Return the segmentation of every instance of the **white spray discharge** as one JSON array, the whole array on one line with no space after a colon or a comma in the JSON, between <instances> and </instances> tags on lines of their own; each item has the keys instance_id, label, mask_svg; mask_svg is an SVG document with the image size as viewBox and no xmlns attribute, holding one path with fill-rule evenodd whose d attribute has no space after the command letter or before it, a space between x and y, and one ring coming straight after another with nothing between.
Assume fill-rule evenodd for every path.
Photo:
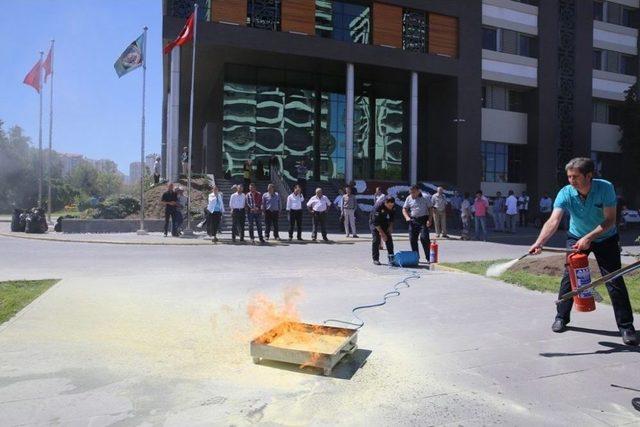
<instances>
[{"instance_id":1,"label":"white spray discharge","mask_svg":"<svg viewBox=\"0 0 640 427\"><path fill-rule=\"evenodd\" d=\"M508 262L496 264L491 265L486 272L486 276L491 277L498 277L505 273L506 271L518 262L521 259L519 258Z\"/></svg>"}]
</instances>

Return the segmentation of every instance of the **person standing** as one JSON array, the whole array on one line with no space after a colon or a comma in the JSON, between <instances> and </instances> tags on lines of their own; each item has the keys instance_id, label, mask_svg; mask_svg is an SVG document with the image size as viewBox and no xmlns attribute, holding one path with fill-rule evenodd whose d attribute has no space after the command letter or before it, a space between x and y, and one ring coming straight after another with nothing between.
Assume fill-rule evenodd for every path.
<instances>
[{"instance_id":1,"label":"person standing","mask_svg":"<svg viewBox=\"0 0 640 427\"><path fill-rule=\"evenodd\" d=\"M177 207L176 215L177 231L178 235L182 234L184 220L187 215L188 207L189 209L188 202L188 198L184 194L184 190L180 185L176 189L178 206Z\"/></svg>"},{"instance_id":2,"label":"person standing","mask_svg":"<svg viewBox=\"0 0 640 427\"><path fill-rule=\"evenodd\" d=\"M303 197L306 195L306 187L308 170L303 159L298 163L296 167L297 179L297 183L300 187Z\"/></svg>"},{"instance_id":3,"label":"person standing","mask_svg":"<svg viewBox=\"0 0 640 427\"><path fill-rule=\"evenodd\" d=\"M539 206L541 226L550 218L553 207L553 203L552 199L547 195L549 194L545 192L541 198L539 202Z\"/></svg>"},{"instance_id":4,"label":"person standing","mask_svg":"<svg viewBox=\"0 0 640 427\"><path fill-rule=\"evenodd\" d=\"M340 199L342 216L344 220L345 235L349 238L350 231L353 238L358 238L356 230L356 222L355 213L357 206L356 196L353 194L353 190L351 186L347 186L345 189L347 193Z\"/></svg>"},{"instance_id":5,"label":"person standing","mask_svg":"<svg viewBox=\"0 0 640 427\"><path fill-rule=\"evenodd\" d=\"M509 190L507 199L505 203L506 207L506 231L510 233L515 234L516 230L516 226L518 215L518 200L514 194L513 190Z\"/></svg>"},{"instance_id":6,"label":"person standing","mask_svg":"<svg viewBox=\"0 0 640 427\"><path fill-rule=\"evenodd\" d=\"M380 203L386 198L386 194L381 190L381 187L375 187L375 192L373 196L373 205L375 206Z\"/></svg>"},{"instance_id":7,"label":"person standing","mask_svg":"<svg viewBox=\"0 0 640 427\"><path fill-rule=\"evenodd\" d=\"M177 233L176 214L178 206L177 198L177 194L174 190L174 185L171 181L167 185L167 190L163 194L161 198L161 203L164 205L165 209L164 236L166 237L168 233L169 222L171 219L172 228L171 235L176 237Z\"/></svg>"},{"instance_id":8,"label":"person standing","mask_svg":"<svg viewBox=\"0 0 640 427\"><path fill-rule=\"evenodd\" d=\"M518 196L518 201L519 223L520 227L526 227L528 224L528 212L529 208L530 198L524 190L519 198Z\"/></svg>"},{"instance_id":9,"label":"person standing","mask_svg":"<svg viewBox=\"0 0 640 427\"><path fill-rule=\"evenodd\" d=\"M209 216L207 223L207 234L211 237L214 242L218 241L217 233L219 233L221 220L224 210L223 194L219 192L218 187L214 185L211 192L208 197L207 211Z\"/></svg>"},{"instance_id":10,"label":"person standing","mask_svg":"<svg viewBox=\"0 0 640 427\"><path fill-rule=\"evenodd\" d=\"M430 213L432 207L431 202L431 198L423 196L419 186L415 185L410 188L410 193L405 200L402 211L404 218L408 224L410 244L412 251L417 252L419 258L419 253L418 238L421 242L426 260L429 261L429 250L430 246L429 227L431 226Z\"/></svg>"},{"instance_id":11,"label":"person standing","mask_svg":"<svg viewBox=\"0 0 640 427\"><path fill-rule=\"evenodd\" d=\"M275 192L275 188L274 184L270 183L267 188L267 192L262 195L262 202L265 218L265 238L269 241L271 228L273 227L273 234L275 240L280 240L279 231L279 213L281 209L281 201L279 193Z\"/></svg>"},{"instance_id":12,"label":"person standing","mask_svg":"<svg viewBox=\"0 0 640 427\"><path fill-rule=\"evenodd\" d=\"M431 201L436 233L438 238L441 237L448 238L447 232L446 215L446 209L448 202L444 193L443 187L438 187L436 193L432 196Z\"/></svg>"},{"instance_id":13,"label":"person standing","mask_svg":"<svg viewBox=\"0 0 640 427\"><path fill-rule=\"evenodd\" d=\"M463 198L461 202L460 213L462 225L462 231L461 236L462 240L469 240L470 232L470 224L472 215L471 208L470 194L466 191Z\"/></svg>"},{"instance_id":14,"label":"person standing","mask_svg":"<svg viewBox=\"0 0 640 427\"><path fill-rule=\"evenodd\" d=\"M381 265L379 260L381 243L384 242L387 248L389 264L393 264L394 252L393 241L392 236L395 211L395 199L392 197L387 197L374 208L370 217L370 227L372 234L372 258L375 265Z\"/></svg>"},{"instance_id":15,"label":"person standing","mask_svg":"<svg viewBox=\"0 0 640 427\"><path fill-rule=\"evenodd\" d=\"M475 215L474 219L475 231L475 239L480 241L480 229L482 229L482 236L484 241L488 240L487 239L486 215L489 204L487 199L483 195L482 191L478 190L476 193L475 200L473 206Z\"/></svg>"},{"instance_id":16,"label":"person standing","mask_svg":"<svg viewBox=\"0 0 640 427\"><path fill-rule=\"evenodd\" d=\"M317 188L315 191L315 195L308 200L307 205L312 216L312 239L315 243L317 239L318 229L319 227L324 241L327 242L328 240L326 228L326 219L327 211L331 204L329 200L322 192L322 188Z\"/></svg>"},{"instance_id":17,"label":"person standing","mask_svg":"<svg viewBox=\"0 0 640 427\"><path fill-rule=\"evenodd\" d=\"M451 199L450 204L453 212L453 216L454 226L462 225L457 222L461 220L461 211L462 197L458 191L454 191L454 195Z\"/></svg>"},{"instance_id":18,"label":"person standing","mask_svg":"<svg viewBox=\"0 0 640 427\"><path fill-rule=\"evenodd\" d=\"M494 220L494 231L499 232L504 232L505 228L505 216L506 208L505 203L506 201L499 190L496 195L492 209Z\"/></svg>"},{"instance_id":19,"label":"person standing","mask_svg":"<svg viewBox=\"0 0 640 427\"><path fill-rule=\"evenodd\" d=\"M252 168L252 164L251 160L247 160L244 162L243 169L243 178L244 188L248 191L251 180Z\"/></svg>"},{"instance_id":20,"label":"person standing","mask_svg":"<svg viewBox=\"0 0 640 427\"><path fill-rule=\"evenodd\" d=\"M236 187L236 192L230 196L229 206L232 212L232 239L235 243L237 235L240 239L240 241L244 241L244 234L246 202L246 196L242 185L238 184Z\"/></svg>"},{"instance_id":21,"label":"person standing","mask_svg":"<svg viewBox=\"0 0 640 427\"><path fill-rule=\"evenodd\" d=\"M621 268L621 260L619 244L619 237L616 225L616 195L613 185L608 181L601 179L594 179L595 165L591 159L578 157L569 161L565 167L569 184L562 188L557 194L550 219L545 223L538 237L528 252L535 255L540 254L548 240L555 234L565 213L570 213L570 220L566 248L574 251L588 254L593 252L601 272L603 276ZM606 283L607 290L611 299L616 322L624 344L635 346L639 344L633 324L633 313L627 289L623 278L619 277ZM557 333L564 332L570 321L573 299L557 304L557 313L551 329ZM566 268L559 289L560 297L571 290L569 274Z\"/></svg>"},{"instance_id":22,"label":"person standing","mask_svg":"<svg viewBox=\"0 0 640 427\"><path fill-rule=\"evenodd\" d=\"M342 202L344 195L344 191L341 187L338 190L338 196L334 199L333 204L337 211L340 219L340 222L344 222L344 219L342 207Z\"/></svg>"},{"instance_id":23,"label":"person standing","mask_svg":"<svg viewBox=\"0 0 640 427\"><path fill-rule=\"evenodd\" d=\"M249 191L246 196L247 217L249 225L249 235L252 243L255 243L254 224L257 229L259 240L263 244L265 241L262 232L262 222L261 218L262 208L262 195L257 191L254 183L249 184Z\"/></svg>"},{"instance_id":24,"label":"person standing","mask_svg":"<svg viewBox=\"0 0 640 427\"><path fill-rule=\"evenodd\" d=\"M161 158L157 157L155 160L153 168L154 170L154 175L153 173L154 179L154 183L155 185L159 184L160 180L161 170Z\"/></svg>"},{"instance_id":25,"label":"person standing","mask_svg":"<svg viewBox=\"0 0 640 427\"><path fill-rule=\"evenodd\" d=\"M185 146L182 151L180 159L181 161L182 170L182 174L186 177L188 175L189 165L189 155L188 148L189 147Z\"/></svg>"},{"instance_id":26,"label":"person standing","mask_svg":"<svg viewBox=\"0 0 640 427\"><path fill-rule=\"evenodd\" d=\"M289 241L292 241L294 228L295 227L297 231L297 240L302 242L302 217L304 197L301 193L301 188L299 185L295 185L292 193L287 198L286 209L289 214Z\"/></svg>"}]
</instances>

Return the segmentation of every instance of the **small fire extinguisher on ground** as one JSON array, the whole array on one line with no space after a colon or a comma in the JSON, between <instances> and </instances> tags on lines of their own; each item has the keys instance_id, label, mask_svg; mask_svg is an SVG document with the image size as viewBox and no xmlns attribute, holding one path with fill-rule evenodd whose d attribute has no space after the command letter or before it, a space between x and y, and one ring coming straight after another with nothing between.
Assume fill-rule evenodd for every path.
<instances>
[{"instance_id":1,"label":"small fire extinguisher on ground","mask_svg":"<svg viewBox=\"0 0 640 427\"><path fill-rule=\"evenodd\" d=\"M583 253L573 253L567 256L567 266L572 290L575 290L592 282L590 273L588 255ZM594 295L590 288L577 294L573 299L575 310L582 312L588 312L596 310Z\"/></svg>"},{"instance_id":2,"label":"small fire extinguisher on ground","mask_svg":"<svg viewBox=\"0 0 640 427\"><path fill-rule=\"evenodd\" d=\"M430 245L429 258L429 262L433 264L434 263L438 263L438 245L436 241L432 241Z\"/></svg>"}]
</instances>

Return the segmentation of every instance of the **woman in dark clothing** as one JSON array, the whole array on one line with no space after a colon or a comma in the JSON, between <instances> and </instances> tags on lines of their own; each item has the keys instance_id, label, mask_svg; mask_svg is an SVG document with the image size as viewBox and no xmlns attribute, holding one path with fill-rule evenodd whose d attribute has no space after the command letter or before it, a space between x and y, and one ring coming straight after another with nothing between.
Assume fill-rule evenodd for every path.
<instances>
[{"instance_id":1,"label":"woman in dark clothing","mask_svg":"<svg viewBox=\"0 0 640 427\"><path fill-rule=\"evenodd\" d=\"M372 256L374 265L380 265L379 256L381 242L385 242L388 254L389 263L392 263L394 254L392 235L395 212L395 198L387 196L382 203L376 205L373 210L370 219L370 227L372 234Z\"/></svg>"}]
</instances>

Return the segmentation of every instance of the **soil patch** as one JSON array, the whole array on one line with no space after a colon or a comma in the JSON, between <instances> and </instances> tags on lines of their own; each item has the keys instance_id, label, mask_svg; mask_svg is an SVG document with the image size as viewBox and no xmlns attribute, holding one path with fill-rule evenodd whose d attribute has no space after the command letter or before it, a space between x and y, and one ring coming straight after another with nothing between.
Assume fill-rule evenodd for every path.
<instances>
[{"instance_id":1,"label":"soil patch","mask_svg":"<svg viewBox=\"0 0 640 427\"><path fill-rule=\"evenodd\" d=\"M528 257L519 262L508 271L521 271L536 275L545 275L558 277L563 275L566 258L564 255L552 255L554 256L536 257ZM592 278L596 278L601 276L596 260L590 257L589 262ZM631 275L640 274L638 273L634 273Z\"/></svg>"},{"instance_id":2,"label":"soil patch","mask_svg":"<svg viewBox=\"0 0 640 427\"><path fill-rule=\"evenodd\" d=\"M192 216L200 218L208 200L208 195L211 190L207 179L201 178L192 178L191 207ZM166 190L166 184L158 184L148 189L145 193L145 217L153 219L160 219L164 218L164 206L160 203L162 195ZM184 188L185 196L187 192L187 179L180 179L176 184ZM139 217L138 213L130 216L130 218L135 219Z\"/></svg>"}]
</instances>

